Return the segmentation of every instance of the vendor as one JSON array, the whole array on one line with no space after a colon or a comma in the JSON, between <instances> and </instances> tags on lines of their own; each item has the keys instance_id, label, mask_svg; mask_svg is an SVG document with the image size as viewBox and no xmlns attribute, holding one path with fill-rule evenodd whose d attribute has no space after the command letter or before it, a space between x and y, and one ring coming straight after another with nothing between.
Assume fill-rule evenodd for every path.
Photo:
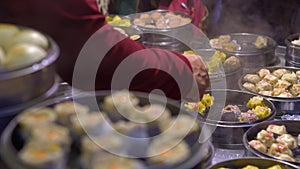
<instances>
[{"instance_id":1,"label":"vendor","mask_svg":"<svg viewBox=\"0 0 300 169\"><path fill-rule=\"evenodd\" d=\"M173 99L190 99L195 97L189 94L201 95L196 99L200 99L206 89L209 85L209 80L206 67L202 59L195 55L185 56L181 54L160 49L149 49L125 36L106 24L104 15L99 12L98 6L96 0L79 0L75 1L69 0L28 0L24 1L20 0L0 0L0 21L10 23L31 27L46 33L52 37L58 44L61 50L61 54L57 64L57 72L63 80L72 85L74 74L74 69L77 58L87 40L97 31L102 43L97 44L101 48L108 46L114 42L118 42L107 53L103 59L97 71L97 75L95 81L95 90L108 90L112 88L111 84L115 72L118 67L125 59L129 59L131 66L139 70L153 66L156 67L147 69L137 73L130 83L130 90L149 92L158 89L164 92L164 94ZM86 62L97 62L94 57L86 56ZM194 82L196 82L197 93L191 92ZM178 80L185 82L184 88L178 84ZM90 52L91 55L96 55L99 50L95 49L95 53ZM175 75L181 79L175 79L172 75ZM74 86L85 89L85 86ZM125 76L129 72L123 72Z\"/></svg>"}]
</instances>

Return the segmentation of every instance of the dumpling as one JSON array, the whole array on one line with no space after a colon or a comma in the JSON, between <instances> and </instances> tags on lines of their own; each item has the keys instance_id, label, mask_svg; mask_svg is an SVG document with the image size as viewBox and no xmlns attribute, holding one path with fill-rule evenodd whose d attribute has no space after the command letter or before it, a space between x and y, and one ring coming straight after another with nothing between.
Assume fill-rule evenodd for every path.
<instances>
[{"instance_id":1,"label":"dumpling","mask_svg":"<svg viewBox=\"0 0 300 169\"><path fill-rule=\"evenodd\" d=\"M262 90L258 92L260 93L259 94L265 95L268 96L272 96L273 92L274 91L266 91Z\"/></svg>"},{"instance_id":2,"label":"dumpling","mask_svg":"<svg viewBox=\"0 0 300 169\"><path fill-rule=\"evenodd\" d=\"M171 138L182 138L188 134L192 133L197 132L200 130L200 126L197 122L197 119L187 115L178 115L177 118L172 118L169 120L159 124L160 130L166 135L170 137Z\"/></svg>"},{"instance_id":3,"label":"dumpling","mask_svg":"<svg viewBox=\"0 0 300 169\"><path fill-rule=\"evenodd\" d=\"M293 84L291 88L289 89L290 93L296 96L300 94L300 84Z\"/></svg>"},{"instance_id":4,"label":"dumpling","mask_svg":"<svg viewBox=\"0 0 300 169\"><path fill-rule=\"evenodd\" d=\"M34 108L28 109L27 109L19 115L18 114L17 119L21 128L22 132L25 136L28 136L34 128L38 128L38 126L47 124L52 123L57 119L57 117L53 109L44 107L45 108L40 108L32 109Z\"/></svg>"},{"instance_id":5,"label":"dumpling","mask_svg":"<svg viewBox=\"0 0 300 169\"><path fill-rule=\"evenodd\" d=\"M91 165L83 168L98 169L144 169L146 168L142 162L140 160L132 158L126 158L115 155L113 155L108 153L104 154L103 152L103 154L96 156L95 157L89 164Z\"/></svg>"},{"instance_id":6,"label":"dumpling","mask_svg":"<svg viewBox=\"0 0 300 169\"><path fill-rule=\"evenodd\" d=\"M242 168L243 169L260 169L257 167L252 165L248 165Z\"/></svg>"},{"instance_id":7,"label":"dumpling","mask_svg":"<svg viewBox=\"0 0 300 169\"><path fill-rule=\"evenodd\" d=\"M202 103L207 107L208 107L212 106L214 101L214 97L212 96L208 93L207 93L205 94L204 94L201 100Z\"/></svg>"},{"instance_id":8,"label":"dumpling","mask_svg":"<svg viewBox=\"0 0 300 169\"><path fill-rule=\"evenodd\" d=\"M110 130L110 121L108 117L104 113L100 112L90 112L92 113L80 114L76 115L78 116L74 116L70 117L70 121L71 123L70 127L72 132L76 135L88 134L89 135L97 135L102 134Z\"/></svg>"},{"instance_id":9,"label":"dumpling","mask_svg":"<svg viewBox=\"0 0 300 169\"><path fill-rule=\"evenodd\" d=\"M293 155L292 151L284 144L278 143L273 143L269 149L268 152L269 155L275 156L279 156L281 154L286 154L292 157Z\"/></svg>"},{"instance_id":10,"label":"dumpling","mask_svg":"<svg viewBox=\"0 0 300 169\"><path fill-rule=\"evenodd\" d=\"M286 145L291 149L296 148L297 146L297 142L296 140L292 135L288 134L284 134L282 135L277 138L276 137L276 142L281 143Z\"/></svg>"},{"instance_id":11,"label":"dumpling","mask_svg":"<svg viewBox=\"0 0 300 169\"><path fill-rule=\"evenodd\" d=\"M278 125L270 124L267 128L266 130L270 132L272 132L279 135L282 135L287 133L286 128L284 125Z\"/></svg>"},{"instance_id":12,"label":"dumpling","mask_svg":"<svg viewBox=\"0 0 300 169\"><path fill-rule=\"evenodd\" d=\"M285 74L289 72L285 69L278 69L274 71L271 73L277 77L278 78L280 78Z\"/></svg>"},{"instance_id":13,"label":"dumpling","mask_svg":"<svg viewBox=\"0 0 300 169\"><path fill-rule=\"evenodd\" d=\"M270 71L267 69L260 69L258 72L259 77L263 78L264 77L269 74L270 74Z\"/></svg>"},{"instance_id":14,"label":"dumpling","mask_svg":"<svg viewBox=\"0 0 300 169\"><path fill-rule=\"evenodd\" d=\"M81 153L81 159L84 165L88 166L93 158L100 154L101 154L106 151L113 152L117 152L124 151L124 140L121 136L117 134L109 133L110 134L105 134L101 136L90 137L88 135L81 137L81 143L80 147Z\"/></svg>"},{"instance_id":15,"label":"dumpling","mask_svg":"<svg viewBox=\"0 0 300 169\"><path fill-rule=\"evenodd\" d=\"M239 120L242 122L247 121L245 122L257 120L260 118L251 110L246 111L248 112L242 112L240 115Z\"/></svg>"},{"instance_id":16,"label":"dumpling","mask_svg":"<svg viewBox=\"0 0 300 169\"><path fill-rule=\"evenodd\" d=\"M129 117L128 116L128 114L131 113L138 111L137 109L139 102L139 100L134 94L127 90L122 90L120 91L116 91L109 95L104 98L103 104L102 106L104 111L109 112L109 116L117 119L119 118L123 118L123 116Z\"/></svg>"},{"instance_id":17,"label":"dumpling","mask_svg":"<svg viewBox=\"0 0 300 169\"><path fill-rule=\"evenodd\" d=\"M88 113L89 109L89 107L85 106L75 102L71 101L67 101L65 102L59 103L54 106L54 109L60 123L67 125L70 125L71 122L70 121L71 116L73 116L77 114L84 114Z\"/></svg>"},{"instance_id":18,"label":"dumpling","mask_svg":"<svg viewBox=\"0 0 300 169\"><path fill-rule=\"evenodd\" d=\"M150 157L148 159L150 163L159 164L163 164L161 163L168 165L181 162L185 160L190 156L191 152L191 151L188 145L185 141L178 142L175 146L171 146L170 143L172 141L179 141L177 140L162 138L156 138L150 145L147 151L147 155Z\"/></svg>"},{"instance_id":19,"label":"dumpling","mask_svg":"<svg viewBox=\"0 0 300 169\"><path fill-rule=\"evenodd\" d=\"M249 90L254 92L258 92L258 88L252 83L248 82L245 82L243 85L243 87Z\"/></svg>"},{"instance_id":20,"label":"dumpling","mask_svg":"<svg viewBox=\"0 0 300 169\"><path fill-rule=\"evenodd\" d=\"M128 112L128 118L132 120L133 121L141 123L146 123L150 125L155 124L161 123L165 123L165 121L169 120L171 116L171 114L170 110L162 105L158 104L149 104L142 107L141 108L140 106L138 111L132 111Z\"/></svg>"},{"instance_id":21,"label":"dumpling","mask_svg":"<svg viewBox=\"0 0 300 169\"><path fill-rule=\"evenodd\" d=\"M285 80L293 84L297 83L297 77L295 73L286 73L288 74L284 74L281 79L284 80Z\"/></svg>"},{"instance_id":22,"label":"dumpling","mask_svg":"<svg viewBox=\"0 0 300 169\"><path fill-rule=\"evenodd\" d=\"M136 123L129 121L118 120L120 121L113 123L113 128L118 132L125 135L128 135L128 133L136 129L142 128L143 124L139 123Z\"/></svg>"},{"instance_id":23,"label":"dumpling","mask_svg":"<svg viewBox=\"0 0 300 169\"><path fill-rule=\"evenodd\" d=\"M299 80L300 78L300 71L296 71L296 75Z\"/></svg>"},{"instance_id":24,"label":"dumpling","mask_svg":"<svg viewBox=\"0 0 300 169\"><path fill-rule=\"evenodd\" d=\"M134 107L139 104L139 99L133 95L133 94L126 90L121 90L123 91L117 91L108 96L105 97L103 103L103 108L108 112L113 111L120 110L118 111L126 110L130 110L129 106L130 107Z\"/></svg>"},{"instance_id":25,"label":"dumpling","mask_svg":"<svg viewBox=\"0 0 300 169\"><path fill-rule=\"evenodd\" d=\"M235 56L231 56L225 60L223 64L225 70L228 71L232 71L237 69L242 66L241 65L240 59Z\"/></svg>"},{"instance_id":26,"label":"dumpling","mask_svg":"<svg viewBox=\"0 0 300 169\"><path fill-rule=\"evenodd\" d=\"M246 74L243 79L246 83L247 82L254 83L254 84L258 83L261 79L258 75L254 74Z\"/></svg>"},{"instance_id":27,"label":"dumpling","mask_svg":"<svg viewBox=\"0 0 300 169\"><path fill-rule=\"evenodd\" d=\"M247 103L246 106L249 108L255 108L257 106L263 106L264 105L263 101L263 97L259 96L255 96L251 98L250 99Z\"/></svg>"},{"instance_id":28,"label":"dumpling","mask_svg":"<svg viewBox=\"0 0 300 169\"><path fill-rule=\"evenodd\" d=\"M261 130L257 135L257 137L255 137L265 145L268 147L270 147L275 141L275 139L272 132L269 132L265 130Z\"/></svg>"},{"instance_id":29,"label":"dumpling","mask_svg":"<svg viewBox=\"0 0 300 169\"><path fill-rule=\"evenodd\" d=\"M289 155L285 154L279 154L279 156L277 158L288 161L296 162L294 161L296 160Z\"/></svg>"},{"instance_id":30,"label":"dumpling","mask_svg":"<svg viewBox=\"0 0 300 169\"><path fill-rule=\"evenodd\" d=\"M241 112L240 108L236 105L228 105L226 106L222 109L222 113L231 112L235 112L239 114L241 113Z\"/></svg>"},{"instance_id":31,"label":"dumpling","mask_svg":"<svg viewBox=\"0 0 300 169\"><path fill-rule=\"evenodd\" d=\"M211 47L215 48L216 49L222 49L222 44L219 40L218 38L213 38L215 39L210 39L209 44L210 42Z\"/></svg>"},{"instance_id":32,"label":"dumpling","mask_svg":"<svg viewBox=\"0 0 300 169\"><path fill-rule=\"evenodd\" d=\"M58 144L54 143L49 144L45 144L40 142L38 142L31 141L26 144L23 147L18 153L18 156L21 161L31 168L65 168L66 160L63 148Z\"/></svg>"},{"instance_id":33,"label":"dumpling","mask_svg":"<svg viewBox=\"0 0 300 169\"><path fill-rule=\"evenodd\" d=\"M277 83L278 79L276 76L270 74L266 75L263 79L265 81L273 85L275 85Z\"/></svg>"},{"instance_id":34,"label":"dumpling","mask_svg":"<svg viewBox=\"0 0 300 169\"><path fill-rule=\"evenodd\" d=\"M257 106L254 108L252 108L252 110L258 117L259 118L263 118L269 116L271 112L270 112L269 108L268 108L264 106Z\"/></svg>"},{"instance_id":35,"label":"dumpling","mask_svg":"<svg viewBox=\"0 0 300 169\"><path fill-rule=\"evenodd\" d=\"M268 39L267 38L262 36L258 36L253 44L258 48L260 49L266 47L268 42Z\"/></svg>"},{"instance_id":36,"label":"dumpling","mask_svg":"<svg viewBox=\"0 0 300 169\"><path fill-rule=\"evenodd\" d=\"M220 42L225 43L227 43L231 41L231 36L229 35L220 35L218 38Z\"/></svg>"},{"instance_id":37,"label":"dumpling","mask_svg":"<svg viewBox=\"0 0 300 169\"><path fill-rule=\"evenodd\" d=\"M263 90L270 91L273 89L273 86L269 83L267 81L261 80L263 81L259 81L256 85L256 86L259 90Z\"/></svg>"},{"instance_id":38,"label":"dumpling","mask_svg":"<svg viewBox=\"0 0 300 169\"><path fill-rule=\"evenodd\" d=\"M284 97L287 98L292 97L294 96L290 93L288 92L284 92L277 96L278 97Z\"/></svg>"},{"instance_id":39,"label":"dumpling","mask_svg":"<svg viewBox=\"0 0 300 169\"><path fill-rule=\"evenodd\" d=\"M284 88L287 89L290 85L291 87L291 83L287 81L283 80L278 80L278 82L273 86L276 88Z\"/></svg>"},{"instance_id":40,"label":"dumpling","mask_svg":"<svg viewBox=\"0 0 300 169\"><path fill-rule=\"evenodd\" d=\"M143 19L135 18L133 21L134 24L140 26L145 26L145 21L141 20Z\"/></svg>"},{"instance_id":41,"label":"dumpling","mask_svg":"<svg viewBox=\"0 0 300 169\"><path fill-rule=\"evenodd\" d=\"M4 50L0 45L0 68L3 63L6 57L5 54Z\"/></svg>"},{"instance_id":42,"label":"dumpling","mask_svg":"<svg viewBox=\"0 0 300 169\"><path fill-rule=\"evenodd\" d=\"M240 47L238 44L232 41L231 42L223 43L222 46L223 49L229 51L235 51L239 49Z\"/></svg>"},{"instance_id":43,"label":"dumpling","mask_svg":"<svg viewBox=\"0 0 300 169\"><path fill-rule=\"evenodd\" d=\"M262 152L267 152L267 147L262 143L258 140L251 140L249 143L249 145L258 150Z\"/></svg>"},{"instance_id":44,"label":"dumpling","mask_svg":"<svg viewBox=\"0 0 300 169\"><path fill-rule=\"evenodd\" d=\"M274 88L273 91L273 96L277 96L285 92L287 90L284 88Z\"/></svg>"},{"instance_id":45,"label":"dumpling","mask_svg":"<svg viewBox=\"0 0 300 169\"><path fill-rule=\"evenodd\" d=\"M273 165L273 166L266 168L269 169L283 169L280 165L276 164L278 165Z\"/></svg>"},{"instance_id":46,"label":"dumpling","mask_svg":"<svg viewBox=\"0 0 300 169\"><path fill-rule=\"evenodd\" d=\"M53 123L53 124L44 125L34 128L31 134L32 137L30 139L31 141L44 143L47 144L57 144L61 145L63 149L68 150L70 145L71 145L71 139L69 129L65 127L58 125L57 125Z\"/></svg>"},{"instance_id":47,"label":"dumpling","mask_svg":"<svg viewBox=\"0 0 300 169\"><path fill-rule=\"evenodd\" d=\"M158 12L154 12L150 15L153 20L156 20L164 16L161 15L163 14L159 12Z\"/></svg>"}]
</instances>

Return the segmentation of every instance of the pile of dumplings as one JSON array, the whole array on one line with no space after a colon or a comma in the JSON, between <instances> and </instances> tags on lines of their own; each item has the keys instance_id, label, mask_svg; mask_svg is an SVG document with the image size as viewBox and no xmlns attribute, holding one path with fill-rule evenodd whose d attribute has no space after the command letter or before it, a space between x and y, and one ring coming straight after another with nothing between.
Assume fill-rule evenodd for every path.
<instances>
[{"instance_id":1,"label":"pile of dumplings","mask_svg":"<svg viewBox=\"0 0 300 169\"><path fill-rule=\"evenodd\" d=\"M27 28L21 28L12 24L0 24L0 68L6 69L17 68L28 66L40 60L46 56L49 45L48 38L41 33L35 30Z\"/></svg>"},{"instance_id":2,"label":"pile of dumplings","mask_svg":"<svg viewBox=\"0 0 300 169\"><path fill-rule=\"evenodd\" d=\"M286 98L295 97L299 97L300 95L300 86L299 82L300 76L300 70L290 70L283 68L279 68L275 70L271 71L269 69L263 68L264 69L260 69L257 73L253 74L246 74L243 78L243 87L253 92L268 96L281 97Z\"/></svg>"},{"instance_id":3,"label":"pile of dumplings","mask_svg":"<svg viewBox=\"0 0 300 169\"><path fill-rule=\"evenodd\" d=\"M267 128L262 130L258 132L255 140L251 140L249 143L252 147L260 151L268 154L268 155L276 157L280 159L294 162L296 161L292 150L296 148L297 148L297 140L292 135L288 133L285 126L284 125L280 125L270 124Z\"/></svg>"}]
</instances>

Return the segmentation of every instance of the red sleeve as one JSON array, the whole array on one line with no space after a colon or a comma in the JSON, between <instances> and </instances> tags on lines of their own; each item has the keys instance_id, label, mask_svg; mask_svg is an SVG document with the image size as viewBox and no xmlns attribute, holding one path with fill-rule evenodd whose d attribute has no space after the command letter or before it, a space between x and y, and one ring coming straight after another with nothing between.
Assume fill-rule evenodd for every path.
<instances>
[{"instance_id":1,"label":"red sleeve","mask_svg":"<svg viewBox=\"0 0 300 169\"><path fill-rule=\"evenodd\" d=\"M28 0L24 1L18 0L5 0L6 6L0 6L9 11L9 17L8 21L19 24L32 27L45 32L52 36L61 48L61 55L57 63L57 70L62 79L72 84L73 71L76 60L82 47L92 34L105 25L105 16L99 13L96 0L78 0L74 1L70 0ZM149 49L138 43L133 41L128 38L124 39L123 35L113 30L109 29L102 29L98 32L103 39L98 45L102 47L106 46L111 48L103 59L100 65L95 83L96 89L103 90L110 89L112 78L115 72L124 60L128 60L132 67L138 70L146 69L137 73L131 81L129 89L149 92L155 89L161 89L169 97L176 99L180 99L181 94L187 94L193 80L190 62L183 56L176 53L159 49ZM179 81L186 82L183 91L180 92L181 84L176 83ZM124 71L124 77L130 72ZM120 41L115 45L111 44L116 41Z\"/></svg>"}]
</instances>

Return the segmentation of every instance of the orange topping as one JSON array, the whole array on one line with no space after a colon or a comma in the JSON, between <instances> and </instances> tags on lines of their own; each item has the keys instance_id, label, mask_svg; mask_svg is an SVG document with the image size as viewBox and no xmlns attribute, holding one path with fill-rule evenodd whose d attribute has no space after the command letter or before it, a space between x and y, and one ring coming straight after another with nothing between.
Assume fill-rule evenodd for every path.
<instances>
[{"instance_id":1,"label":"orange topping","mask_svg":"<svg viewBox=\"0 0 300 169\"><path fill-rule=\"evenodd\" d=\"M281 153L284 147L284 145L280 144L278 144L276 148L276 151Z\"/></svg>"},{"instance_id":2,"label":"orange topping","mask_svg":"<svg viewBox=\"0 0 300 169\"><path fill-rule=\"evenodd\" d=\"M166 157L172 156L170 155L172 154L171 151L167 151L163 153L162 152L161 156Z\"/></svg>"},{"instance_id":3,"label":"orange topping","mask_svg":"<svg viewBox=\"0 0 300 169\"><path fill-rule=\"evenodd\" d=\"M46 156L46 152L43 150L38 150L35 154L37 158L44 158Z\"/></svg>"},{"instance_id":4,"label":"orange topping","mask_svg":"<svg viewBox=\"0 0 300 169\"><path fill-rule=\"evenodd\" d=\"M109 165L109 169L119 169L121 167L119 165L115 163L112 163Z\"/></svg>"},{"instance_id":5,"label":"orange topping","mask_svg":"<svg viewBox=\"0 0 300 169\"><path fill-rule=\"evenodd\" d=\"M54 131L49 131L48 134L48 138L52 140L56 139L58 136L56 132Z\"/></svg>"},{"instance_id":6,"label":"orange topping","mask_svg":"<svg viewBox=\"0 0 300 169\"><path fill-rule=\"evenodd\" d=\"M42 116L32 116L33 121L39 122L43 119Z\"/></svg>"}]
</instances>

